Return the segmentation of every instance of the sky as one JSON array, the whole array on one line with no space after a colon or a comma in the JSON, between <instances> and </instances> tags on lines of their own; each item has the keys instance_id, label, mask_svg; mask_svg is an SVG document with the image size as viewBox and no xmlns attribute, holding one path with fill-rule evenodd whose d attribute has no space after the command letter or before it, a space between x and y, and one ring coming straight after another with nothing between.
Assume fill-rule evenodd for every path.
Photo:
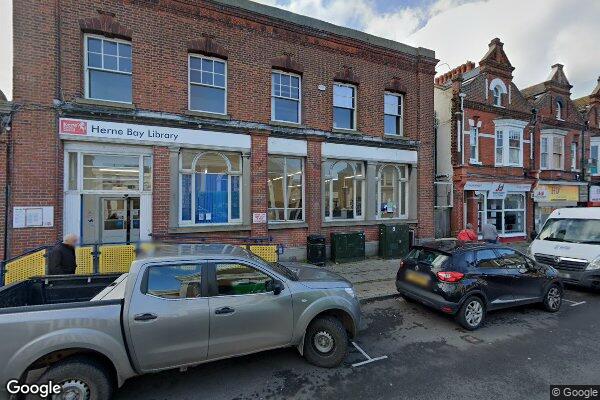
<instances>
[{"instance_id":1,"label":"sky","mask_svg":"<svg viewBox=\"0 0 600 400\"><path fill-rule=\"evenodd\" d=\"M278 7L408 44L433 49L440 61L436 69L439 75L469 60L478 62L484 55L492 38L498 37L504 42L507 55L515 68L513 81L520 89L546 80L554 63L565 64L565 72L572 85L573 99L591 93L600 75L600 53L598 43L600 36L600 1L596 0L256 0L262 3ZM12 96L11 0L0 0L0 88L10 100Z\"/></svg>"}]
</instances>

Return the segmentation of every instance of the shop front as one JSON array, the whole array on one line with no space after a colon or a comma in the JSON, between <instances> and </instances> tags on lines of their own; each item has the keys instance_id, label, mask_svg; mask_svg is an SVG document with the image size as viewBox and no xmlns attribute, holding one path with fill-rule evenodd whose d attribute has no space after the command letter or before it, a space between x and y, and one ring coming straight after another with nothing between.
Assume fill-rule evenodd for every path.
<instances>
[{"instance_id":1,"label":"shop front","mask_svg":"<svg viewBox=\"0 0 600 400\"><path fill-rule=\"evenodd\" d=\"M540 231L550 214L555 210L561 208L577 207L580 200L581 195L585 193L583 189L587 188L587 184L582 182L572 182L559 184L550 182L540 181L533 190L533 197L535 206L534 217L534 224L536 233Z\"/></svg>"},{"instance_id":2,"label":"shop front","mask_svg":"<svg viewBox=\"0 0 600 400\"><path fill-rule=\"evenodd\" d=\"M464 190L472 192L477 202L476 217L478 232L481 232L481 228L483 224L488 223L495 225L500 238L504 238L508 240L515 238L525 238L527 235L527 196L531 189L531 184L522 184L499 182L484 182L468 181L465 185ZM465 203L465 213L468 213L467 207ZM474 220L474 217L467 220Z\"/></svg>"}]
</instances>

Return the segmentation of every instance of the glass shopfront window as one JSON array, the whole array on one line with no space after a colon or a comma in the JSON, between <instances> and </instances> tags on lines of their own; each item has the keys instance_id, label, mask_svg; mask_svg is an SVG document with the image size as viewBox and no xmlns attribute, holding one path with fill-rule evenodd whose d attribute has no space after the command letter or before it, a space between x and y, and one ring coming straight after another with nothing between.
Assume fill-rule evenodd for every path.
<instances>
[{"instance_id":1,"label":"glass shopfront window","mask_svg":"<svg viewBox=\"0 0 600 400\"><path fill-rule=\"evenodd\" d=\"M206 152L195 152L183 151L180 157L180 224L186 225L241 223L241 155L234 153Z\"/></svg>"},{"instance_id":2,"label":"glass shopfront window","mask_svg":"<svg viewBox=\"0 0 600 400\"><path fill-rule=\"evenodd\" d=\"M90 191L138 191L142 188L147 191L151 190L152 163L150 155L141 157L136 155L88 154L83 154L83 190ZM69 188L75 187L75 183L69 181ZM72 180L75 175L72 171L70 178Z\"/></svg>"},{"instance_id":3,"label":"glass shopfront window","mask_svg":"<svg viewBox=\"0 0 600 400\"><path fill-rule=\"evenodd\" d=\"M407 171L407 167L403 165L388 165L380 166L378 177L378 217L383 219L390 218L407 218L407 184L408 178Z\"/></svg>"},{"instance_id":4,"label":"glass shopfront window","mask_svg":"<svg viewBox=\"0 0 600 400\"><path fill-rule=\"evenodd\" d=\"M504 200L498 199L487 199L486 216L487 222L495 225L500 234L525 234L525 193L509 193Z\"/></svg>"},{"instance_id":5,"label":"glass shopfront window","mask_svg":"<svg viewBox=\"0 0 600 400\"><path fill-rule=\"evenodd\" d=\"M325 168L326 173L325 180L325 188L324 192L325 200L325 220L352 219L363 219L364 177L364 163L352 161L327 161Z\"/></svg>"},{"instance_id":6,"label":"glass shopfront window","mask_svg":"<svg viewBox=\"0 0 600 400\"><path fill-rule=\"evenodd\" d=\"M300 158L277 156L269 156L268 171L268 184L269 194L268 217L269 221L279 222L280 221L301 221L304 219L303 214L303 160Z\"/></svg>"}]
</instances>

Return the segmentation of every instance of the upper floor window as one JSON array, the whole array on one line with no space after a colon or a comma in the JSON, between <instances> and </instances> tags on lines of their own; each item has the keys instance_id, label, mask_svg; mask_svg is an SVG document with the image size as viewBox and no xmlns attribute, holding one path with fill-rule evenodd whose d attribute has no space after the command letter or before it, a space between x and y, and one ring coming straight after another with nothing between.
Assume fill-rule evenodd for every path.
<instances>
[{"instance_id":1,"label":"upper floor window","mask_svg":"<svg viewBox=\"0 0 600 400\"><path fill-rule=\"evenodd\" d=\"M325 168L326 173L325 180L325 189L324 193L325 201L325 220L338 219L363 219L363 202L365 186L364 181L365 177L364 172L364 163L355 161L327 161Z\"/></svg>"},{"instance_id":2,"label":"upper floor window","mask_svg":"<svg viewBox=\"0 0 600 400\"><path fill-rule=\"evenodd\" d=\"M523 167L523 130L527 123L523 121L511 119L495 120L495 166L506 166Z\"/></svg>"},{"instance_id":3,"label":"upper floor window","mask_svg":"<svg viewBox=\"0 0 600 400\"><path fill-rule=\"evenodd\" d=\"M540 169L547 169L562 170L564 167L564 137L560 135L553 135L547 134L541 136L541 150Z\"/></svg>"},{"instance_id":4,"label":"upper floor window","mask_svg":"<svg viewBox=\"0 0 600 400\"><path fill-rule=\"evenodd\" d=\"M560 100L557 100L556 103L556 119L559 120L563 120L563 108L562 104Z\"/></svg>"},{"instance_id":5,"label":"upper floor window","mask_svg":"<svg viewBox=\"0 0 600 400\"><path fill-rule=\"evenodd\" d=\"M109 39L100 36L90 35L86 35L85 38L85 97L89 99L102 100L126 103L132 103L132 52L131 43L123 40Z\"/></svg>"},{"instance_id":6,"label":"upper floor window","mask_svg":"<svg viewBox=\"0 0 600 400\"><path fill-rule=\"evenodd\" d=\"M333 106L334 128L339 129L356 130L356 86L339 83L334 83L333 90Z\"/></svg>"},{"instance_id":7,"label":"upper floor window","mask_svg":"<svg viewBox=\"0 0 600 400\"><path fill-rule=\"evenodd\" d=\"M303 162L302 158L278 156L269 156L268 167L268 186L269 192L268 211L269 221L303 221Z\"/></svg>"},{"instance_id":8,"label":"upper floor window","mask_svg":"<svg viewBox=\"0 0 600 400\"><path fill-rule=\"evenodd\" d=\"M224 224L241 222L241 195L242 191L241 178L241 155L236 153L202 152L183 151L180 157L180 187L179 191L180 225Z\"/></svg>"},{"instance_id":9,"label":"upper floor window","mask_svg":"<svg viewBox=\"0 0 600 400\"><path fill-rule=\"evenodd\" d=\"M591 143L590 150L590 164L589 171L591 175L598 175L600 172L600 168L599 170L600 164L599 158L600 150L600 143L594 142L596 143Z\"/></svg>"},{"instance_id":10,"label":"upper floor window","mask_svg":"<svg viewBox=\"0 0 600 400\"><path fill-rule=\"evenodd\" d=\"M476 127L472 127L470 131L470 162L473 163L478 163L479 148L478 144L479 140L479 135L478 128Z\"/></svg>"},{"instance_id":11,"label":"upper floor window","mask_svg":"<svg viewBox=\"0 0 600 400\"><path fill-rule=\"evenodd\" d=\"M384 96L384 133L386 134L403 136L403 96L399 94L394 94L386 93Z\"/></svg>"},{"instance_id":12,"label":"upper floor window","mask_svg":"<svg viewBox=\"0 0 600 400\"><path fill-rule=\"evenodd\" d=\"M578 146L576 142L572 142L571 145L571 170L573 171L577 171L578 169L577 156L577 150Z\"/></svg>"},{"instance_id":13,"label":"upper floor window","mask_svg":"<svg viewBox=\"0 0 600 400\"><path fill-rule=\"evenodd\" d=\"M502 106L502 92L499 86L495 86L493 89L493 104L496 106Z\"/></svg>"},{"instance_id":14,"label":"upper floor window","mask_svg":"<svg viewBox=\"0 0 600 400\"><path fill-rule=\"evenodd\" d=\"M379 170L378 179L378 218L407 218L407 198L408 194L407 187L408 178L407 171L407 167L403 165L393 165L390 164L382 166Z\"/></svg>"},{"instance_id":15,"label":"upper floor window","mask_svg":"<svg viewBox=\"0 0 600 400\"><path fill-rule=\"evenodd\" d=\"M227 94L226 85L227 81L226 64L224 60L189 54L189 110L196 111L219 114L226 114L227 110L226 104Z\"/></svg>"},{"instance_id":16,"label":"upper floor window","mask_svg":"<svg viewBox=\"0 0 600 400\"><path fill-rule=\"evenodd\" d=\"M300 123L301 113L301 80L298 75L274 71L272 74L272 100L271 104L272 114L272 120L277 121L295 123Z\"/></svg>"}]
</instances>

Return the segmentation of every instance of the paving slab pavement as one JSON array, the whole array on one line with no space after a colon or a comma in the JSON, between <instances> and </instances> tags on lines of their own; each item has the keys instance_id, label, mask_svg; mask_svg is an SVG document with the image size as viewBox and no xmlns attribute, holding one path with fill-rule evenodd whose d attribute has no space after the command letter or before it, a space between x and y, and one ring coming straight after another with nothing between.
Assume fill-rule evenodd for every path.
<instances>
[{"instance_id":1,"label":"paving slab pavement","mask_svg":"<svg viewBox=\"0 0 600 400\"><path fill-rule=\"evenodd\" d=\"M358 298L362 301L369 301L398 295L395 285L395 278L399 265L399 259L395 259L385 260L377 258L368 258L363 261L335 264L337 263L328 263L325 268L339 274L350 281L354 286Z\"/></svg>"}]
</instances>

